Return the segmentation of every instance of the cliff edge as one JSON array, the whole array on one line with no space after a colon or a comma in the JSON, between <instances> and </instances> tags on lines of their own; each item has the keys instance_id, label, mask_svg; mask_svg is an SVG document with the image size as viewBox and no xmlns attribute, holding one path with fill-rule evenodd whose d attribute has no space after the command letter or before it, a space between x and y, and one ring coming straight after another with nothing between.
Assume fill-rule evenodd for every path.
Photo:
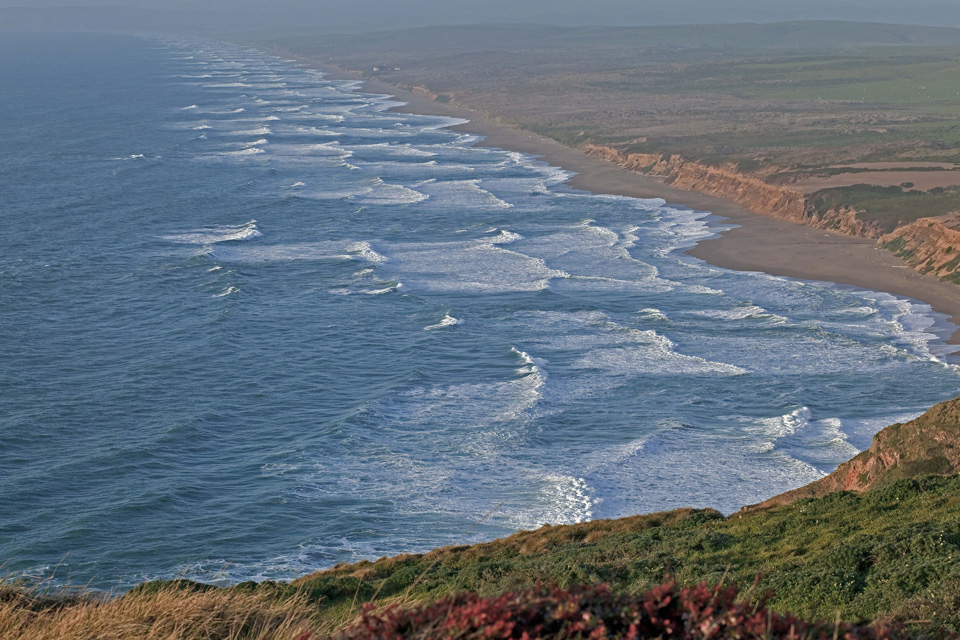
<instances>
[{"instance_id":1,"label":"cliff edge","mask_svg":"<svg viewBox=\"0 0 960 640\"><path fill-rule=\"evenodd\" d=\"M761 503L743 507L742 512L789 504L805 498L819 498L831 493L842 491L862 492L888 485L901 479L925 475L950 475L960 470L960 397L937 405L910 422L888 426L874 436L871 447L837 468L834 472L817 481L795 490L781 494Z\"/></svg>"}]
</instances>

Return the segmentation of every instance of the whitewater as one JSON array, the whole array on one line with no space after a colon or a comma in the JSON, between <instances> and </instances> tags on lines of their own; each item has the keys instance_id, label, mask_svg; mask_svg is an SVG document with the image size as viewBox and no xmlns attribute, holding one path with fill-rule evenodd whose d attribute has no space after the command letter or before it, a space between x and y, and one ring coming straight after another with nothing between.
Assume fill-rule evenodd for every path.
<instances>
[{"instance_id":1,"label":"whitewater","mask_svg":"<svg viewBox=\"0 0 960 640\"><path fill-rule=\"evenodd\" d=\"M960 375L944 354L942 319L925 305L892 295L721 269L685 255L684 250L724 228L708 214L673 203L578 192L565 185L569 173L519 153L475 146L479 138L448 129L464 121L396 112L391 96L364 94L357 83L326 79L322 72L248 48L207 41L78 35L0 42L0 124L3 203L0 247L0 562L13 575L110 589L156 578L185 577L218 583L291 578L335 564L494 538L522 529L685 507L712 507L727 513L821 477L869 445L874 432L958 394ZM14 49L33 61L20 66Z\"/></svg>"}]
</instances>

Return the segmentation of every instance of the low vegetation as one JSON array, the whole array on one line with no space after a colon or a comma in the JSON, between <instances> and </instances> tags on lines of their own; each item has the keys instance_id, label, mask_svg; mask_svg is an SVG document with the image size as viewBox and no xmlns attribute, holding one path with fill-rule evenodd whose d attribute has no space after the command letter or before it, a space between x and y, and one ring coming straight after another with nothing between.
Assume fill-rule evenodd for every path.
<instances>
[{"instance_id":1,"label":"low vegetation","mask_svg":"<svg viewBox=\"0 0 960 640\"><path fill-rule=\"evenodd\" d=\"M136 592L119 597L107 597L100 594L42 594L12 586L0 587L0 638L34 640L225 640L281 638L295 639L308 631L329 629L329 623L319 617L316 606L295 595L278 598L267 589L255 591L223 590L211 588L184 588L183 584L171 583L163 588Z\"/></svg>"},{"instance_id":2,"label":"low vegetation","mask_svg":"<svg viewBox=\"0 0 960 640\"><path fill-rule=\"evenodd\" d=\"M710 589L705 584L678 590L673 583L666 583L640 596L614 594L608 587L579 587L571 590L539 589L487 598L468 593L447 597L429 605L412 607L391 606L382 610L368 609L360 621L337 636L337 640L427 640L458 639L462 640L544 638L567 640L587 638L599 640L637 640L669 637L679 640L705 640L709 638L736 638L747 640L843 638L847 640L897 638L905 635L881 626L877 628L837 623L811 623L770 611L760 602L754 604L738 598L736 587Z\"/></svg>"}]
</instances>

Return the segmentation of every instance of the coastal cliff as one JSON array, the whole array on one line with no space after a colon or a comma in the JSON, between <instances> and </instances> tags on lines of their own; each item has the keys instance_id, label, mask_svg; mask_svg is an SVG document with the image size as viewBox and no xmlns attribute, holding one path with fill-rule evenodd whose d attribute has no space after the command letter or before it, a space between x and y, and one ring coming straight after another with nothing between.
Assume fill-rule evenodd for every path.
<instances>
[{"instance_id":1,"label":"coastal cliff","mask_svg":"<svg viewBox=\"0 0 960 640\"><path fill-rule=\"evenodd\" d=\"M960 467L960 398L936 405L921 416L910 422L888 426L874 436L871 447L837 468L834 472L815 482L795 490L779 495L759 504L744 507L740 512L745 512L788 504L807 498L818 498L840 491L862 492L886 486L898 480L927 474L946 475L956 473Z\"/></svg>"},{"instance_id":2,"label":"coastal cliff","mask_svg":"<svg viewBox=\"0 0 960 640\"><path fill-rule=\"evenodd\" d=\"M737 171L731 167L715 167L689 161L677 155L663 155L643 153L626 154L609 146L586 144L581 149L588 154L636 172L663 178L667 184L679 188L734 200L757 214L768 215L799 223L807 223L808 219L803 193L767 184L761 180Z\"/></svg>"},{"instance_id":3,"label":"coastal cliff","mask_svg":"<svg viewBox=\"0 0 960 640\"><path fill-rule=\"evenodd\" d=\"M782 185L770 184L762 178L739 171L734 164L715 166L687 160L678 155L642 153L625 153L612 147L587 143L580 147L585 153L635 172L661 178L670 186L735 201L754 213L847 235L877 240L881 246L892 251L918 271L954 281L960 281L960 217L956 214L920 219L891 229L889 221L873 219L862 209L835 199L828 189L808 194Z\"/></svg>"},{"instance_id":4,"label":"coastal cliff","mask_svg":"<svg viewBox=\"0 0 960 640\"><path fill-rule=\"evenodd\" d=\"M922 218L881 237L881 245L892 251L915 269L924 273L931 273L937 276L960 284L960 216L952 215L935 218Z\"/></svg>"}]
</instances>

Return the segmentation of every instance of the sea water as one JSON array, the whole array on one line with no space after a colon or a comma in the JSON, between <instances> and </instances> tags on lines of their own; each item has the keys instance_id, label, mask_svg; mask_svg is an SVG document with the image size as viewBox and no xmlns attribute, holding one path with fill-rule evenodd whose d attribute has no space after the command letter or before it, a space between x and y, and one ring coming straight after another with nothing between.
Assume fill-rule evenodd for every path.
<instances>
[{"instance_id":1,"label":"sea water","mask_svg":"<svg viewBox=\"0 0 960 640\"><path fill-rule=\"evenodd\" d=\"M291 578L341 562L495 538L522 529L685 507L713 507L726 513L819 478L869 445L873 433L958 393L958 371L938 356L935 318L924 305L894 296L717 268L685 255L683 250L718 231L707 215L676 203L596 195L567 188L568 173L514 152L476 147L477 138L447 128L458 121L394 112L392 99L255 50L210 42L95 35L5 36L0 44L0 561L10 575L119 589L146 579L184 577L216 582Z\"/></svg>"}]
</instances>

